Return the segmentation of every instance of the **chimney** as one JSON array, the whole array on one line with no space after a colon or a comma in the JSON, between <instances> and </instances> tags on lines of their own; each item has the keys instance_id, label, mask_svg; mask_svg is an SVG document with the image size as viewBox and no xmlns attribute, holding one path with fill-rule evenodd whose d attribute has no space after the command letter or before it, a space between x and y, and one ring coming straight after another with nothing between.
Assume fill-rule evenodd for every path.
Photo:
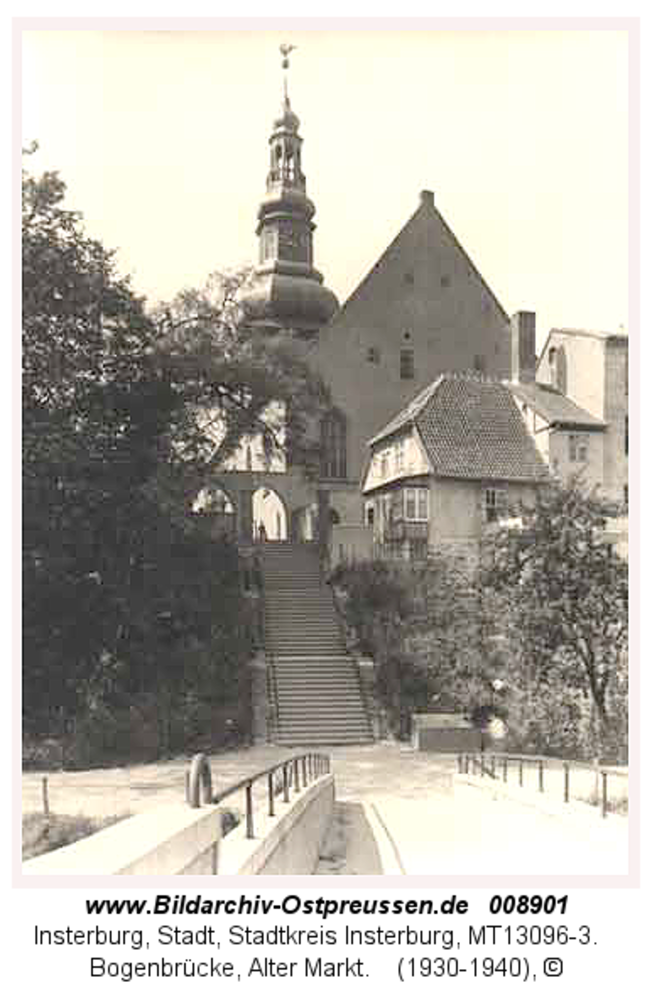
<instances>
[{"instance_id":1,"label":"chimney","mask_svg":"<svg viewBox=\"0 0 652 1000\"><path fill-rule=\"evenodd\" d=\"M519 311L512 316L511 321L511 381L524 383L533 382L535 378L536 362L536 313L527 311Z\"/></svg>"},{"instance_id":2,"label":"chimney","mask_svg":"<svg viewBox=\"0 0 652 1000\"><path fill-rule=\"evenodd\" d=\"M421 204L429 206L434 208L434 192L430 190L425 189L420 192L420 200Z\"/></svg>"}]
</instances>

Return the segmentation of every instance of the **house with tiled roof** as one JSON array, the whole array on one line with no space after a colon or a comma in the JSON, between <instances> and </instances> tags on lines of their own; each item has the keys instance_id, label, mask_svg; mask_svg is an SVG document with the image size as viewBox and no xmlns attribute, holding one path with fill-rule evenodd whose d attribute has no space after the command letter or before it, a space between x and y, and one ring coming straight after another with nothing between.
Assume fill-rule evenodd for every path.
<instances>
[{"instance_id":1,"label":"house with tiled roof","mask_svg":"<svg viewBox=\"0 0 652 1000\"><path fill-rule=\"evenodd\" d=\"M515 505L533 502L537 486L548 478L547 467L525 426L512 392L505 384L476 373L445 373L424 389L369 441L370 453L362 484L366 524L372 527L376 554L387 557L421 558L432 549L451 547L466 554L474 554L486 528Z\"/></svg>"}]
</instances>

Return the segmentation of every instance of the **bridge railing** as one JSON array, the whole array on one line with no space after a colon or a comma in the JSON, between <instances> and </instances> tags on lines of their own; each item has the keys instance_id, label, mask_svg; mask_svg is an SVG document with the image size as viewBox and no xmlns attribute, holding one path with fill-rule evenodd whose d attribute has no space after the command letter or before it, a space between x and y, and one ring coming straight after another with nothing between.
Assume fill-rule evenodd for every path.
<instances>
[{"instance_id":1,"label":"bridge railing","mask_svg":"<svg viewBox=\"0 0 652 1000\"><path fill-rule=\"evenodd\" d=\"M565 803L575 800L583 801L600 808L603 817L612 812L626 812L628 805L628 769L624 768L542 756L492 752L488 753L462 753L458 755L458 773L477 775L506 783L517 781L520 788L535 787L539 793L553 795Z\"/></svg>"},{"instance_id":2,"label":"bridge railing","mask_svg":"<svg viewBox=\"0 0 652 1000\"><path fill-rule=\"evenodd\" d=\"M275 817L275 801L281 796L284 803L289 803L292 793L297 794L320 777L329 773L331 769L329 756L321 753L304 752L257 772L214 793L210 764L207 755L197 754L192 760L190 768L186 775L186 800L193 809L203 804L219 804L236 793L244 790L246 836L249 840L255 838L254 819L254 784L265 779L267 784L266 795L268 816Z\"/></svg>"}]
</instances>

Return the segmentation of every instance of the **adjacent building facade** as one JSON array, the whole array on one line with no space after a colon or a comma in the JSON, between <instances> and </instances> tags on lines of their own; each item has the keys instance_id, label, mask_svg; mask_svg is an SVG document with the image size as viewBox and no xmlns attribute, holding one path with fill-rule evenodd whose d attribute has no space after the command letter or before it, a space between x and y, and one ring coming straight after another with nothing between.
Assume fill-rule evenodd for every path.
<instances>
[{"instance_id":1,"label":"adjacent building facade","mask_svg":"<svg viewBox=\"0 0 652 1000\"><path fill-rule=\"evenodd\" d=\"M628 339L626 335L574 329L551 329L539 358L535 354L535 314L522 312L515 315L512 321L513 366L510 386L528 429L551 472L564 483L573 479L615 505L626 507L628 500Z\"/></svg>"}]
</instances>

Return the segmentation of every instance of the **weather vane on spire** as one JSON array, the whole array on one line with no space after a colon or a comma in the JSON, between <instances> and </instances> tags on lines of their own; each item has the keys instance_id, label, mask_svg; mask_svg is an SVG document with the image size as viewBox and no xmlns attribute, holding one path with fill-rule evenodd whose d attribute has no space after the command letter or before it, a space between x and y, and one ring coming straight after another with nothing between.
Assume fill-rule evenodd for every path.
<instances>
[{"instance_id":1,"label":"weather vane on spire","mask_svg":"<svg viewBox=\"0 0 652 1000\"><path fill-rule=\"evenodd\" d=\"M284 71L284 97L286 101L288 100L287 85L287 72L290 66L289 56L292 51L296 49L296 46L291 44L283 43L279 47L282 58L282 68Z\"/></svg>"}]
</instances>

